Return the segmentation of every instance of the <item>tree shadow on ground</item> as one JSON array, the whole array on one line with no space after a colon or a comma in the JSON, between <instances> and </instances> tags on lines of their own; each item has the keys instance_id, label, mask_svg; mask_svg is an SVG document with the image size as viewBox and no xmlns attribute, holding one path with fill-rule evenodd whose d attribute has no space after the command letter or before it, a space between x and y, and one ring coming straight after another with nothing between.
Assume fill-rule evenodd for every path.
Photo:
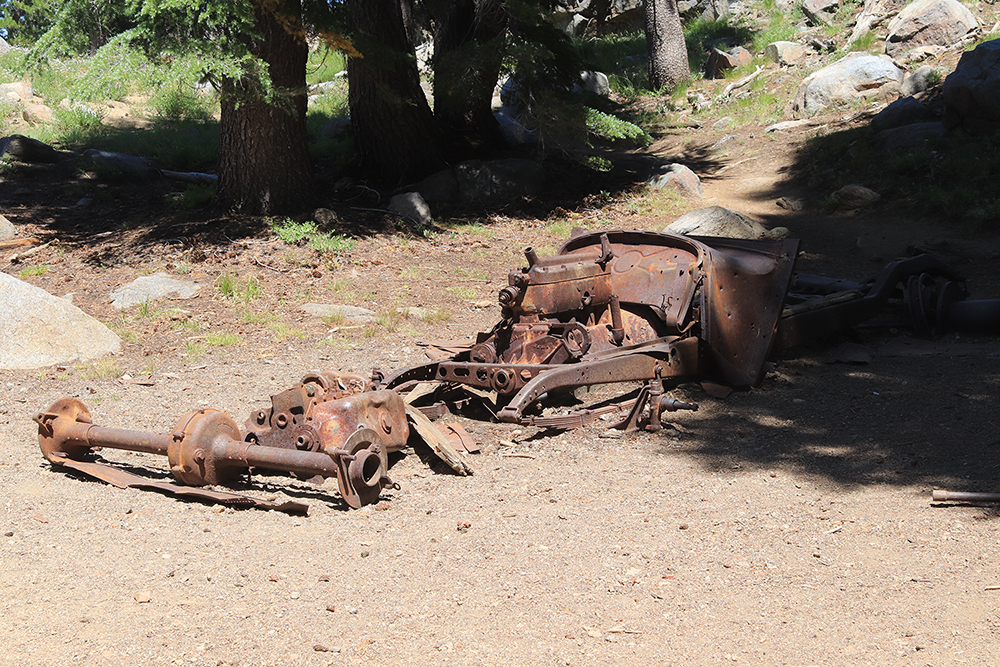
<instances>
[{"instance_id":1,"label":"tree shadow on ground","mask_svg":"<svg viewBox=\"0 0 1000 667\"><path fill-rule=\"evenodd\" d=\"M1000 491L1000 438L994 397L1000 387L1000 354L990 338L949 337L926 347L927 356L890 356L889 348L880 348L889 338L867 338L865 342L874 355L871 364L824 363L834 348L819 344L794 350L778 360L776 373L769 374L761 386L747 392L736 392L722 400L712 398L688 384L680 390L701 404L702 411L671 418L684 432L675 442L666 430L660 453L692 455L705 469L738 475L788 470L818 478L841 490L865 486L921 486L927 491L938 486L951 490Z\"/></svg>"}]
</instances>

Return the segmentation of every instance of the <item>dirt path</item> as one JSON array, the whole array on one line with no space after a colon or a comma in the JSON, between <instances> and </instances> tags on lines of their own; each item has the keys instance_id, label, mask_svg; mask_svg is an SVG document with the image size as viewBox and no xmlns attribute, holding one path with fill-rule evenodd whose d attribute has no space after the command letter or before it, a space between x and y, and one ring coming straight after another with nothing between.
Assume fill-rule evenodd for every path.
<instances>
[{"instance_id":1,"label":"dirt path","mask_svg":"<svg viewBox=\"0 0 1000 667\"><path fill-rule=\"evenodd\" d=\"M390 475L401 485L376 506L347 511L330 483L320 490L285 478L256 476L247 493L309 502L309 516L215 508L141 491L121 490L54 470L39 456L31 415L67 393L86 401L99 424L164 431L188 408L212 406L240 420L315 367L368 372L374 365L395 368L421 360L420 339L455 338L489 327L497 313L476 303L491 300L525 245L556 245L558 238L545 221L500 219L423 239L382 233L360 242L341 265L312 267L273 241L235 242L185 266L185 276L207 285L200 297L144 316L128 310L115 326L130 334L114 368L75 367L0 373L0 563L1 665L360 665L364 664L545 665L901 665L1000 664L1000 578L994 510L966 506L934 507L931 487L1000 491L996 408L1000 355L995 339L951 336L902 357L884 346L903 332L850 334L874 352L871 364L824 364L842 337L786 355L760 387L719 401L688 385L677 392L701 405L662 432L609 437L600 424L566 434L463 421L487 446L473 461L474 477L455 477L411 452L394 462ZM729 155L730 168L705 181L707 202L741 210L803 238L807 269L858 279L919 243L936 241L968 273L977 296L998 296L993 238L872 215L821 214L813 203L824 194L789 191L780 183L788 152ZM107 303L108 287L160 269L177 271L190 252L166 243L150 248L137 266L94 266L90 247L44 257L48 271L25 279L59 294L75 290L78 305L107 322L120 317ZM337 331L297 310L308 299L423 306L449 313L450 319L402 322L370 331ZM210 288L223 274L258 277L264 294L247 310ZM166 461L112 450L106 459L166 476ZM195 349L207 331L237 333L244 344ZM803 196L807 207L793 215L774 203L778 196ZM621 217L624 226L651 227L649 219ZM147 387L121 380L124 374L153 382ZM246 310L276 317L256 320Z\"/></svg>"}]
</instances>

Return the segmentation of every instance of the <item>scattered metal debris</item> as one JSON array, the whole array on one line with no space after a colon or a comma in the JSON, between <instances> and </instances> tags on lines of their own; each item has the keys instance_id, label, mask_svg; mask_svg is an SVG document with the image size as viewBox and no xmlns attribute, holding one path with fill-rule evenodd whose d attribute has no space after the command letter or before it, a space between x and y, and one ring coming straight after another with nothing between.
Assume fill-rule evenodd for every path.
<instances>
[{"instance_id":1,"label":"scattered metal debris","mask_svg":"<svg viewBox=\"0 0 1000 667\"><path fill-rule=\"evenodd\" d=\"M430 419L483 405L499 421L543 428L576 429L614 411L628 411L613 428L659 430L663 412L697 409L698 405L666 395L683 381L702 380L719 389L754 385L763 378L772 353L862 322L911 327L919 335L928 336L950 330L1000 334L1000 300L969 301L962 277L939 260L927 254L889 264L874 281L859 283L794 272L799 241L751 241L616 230L575 235L552 257L540 258L532 248L526 249L527 267L512 271L498 297L503 319L469 344L447 343L428 353L434 361L385 374L376 369L372 378L329 371L307 375L298 385L272 397L271 408L254 412L241 430L225 413L211 409L188 412L168 434L153 434L94 426L84 403L66 397L36 416L43 455L53 464L71 467L117 484L121 471L85 460L95 448L106 447L167 455L173 475L183 484L197 487L229 484L254 467L281 470L303 477L336 477L345 503L355 508L376 502L383 488L395 486L388 476L388 453L406 447L411 425L433 451L459 474L471 473L458 450L476 451L474 440L459 425L440 430ZM642 382L635 399L547 415L540 408L551 399L583 386ZM201 491L199 497L210 499L215 492Z\"/></svg>"}]
</instances>

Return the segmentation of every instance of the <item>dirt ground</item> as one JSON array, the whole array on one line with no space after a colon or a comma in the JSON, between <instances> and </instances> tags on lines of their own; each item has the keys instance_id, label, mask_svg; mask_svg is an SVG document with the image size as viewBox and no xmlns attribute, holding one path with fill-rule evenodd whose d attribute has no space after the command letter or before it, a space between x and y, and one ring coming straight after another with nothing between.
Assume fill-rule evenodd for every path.
<instances>
[{"instance_id":1,"label":"dirt ground","mask_svg":"<svg viewBox=\"0 0 1000 667\"><path fill-rule=\"evenodd\" d=\"M424 359L419 341L461 338L491 327L498 313L494 297L527 245L553 250L572 225L659 229L673 219L651 207L583 203L545 218L493 215L481 224L441 228L426 237L352 214L374 228L335 263L224 218L206 222L168 213L156 234L129 223L136 208L165 194L78 181L62 185L29 170L0 182L3 212L25 234L61 241L26 262L2 268L59 296L73 291L75 304L124 335L122 354L97 364L0 373L0 636L2 665L486 665L1000 665L1000 577L996 512L988 507L933 504L930 489L1000 491L997 416L1000 349L995 338L950 335L922 346L890 344L908 331L855 330L783 355L761 386L719 400L688 384L674 394L698 402L699 412L678 413L665 431L608 437L605 423L566 433L463 420L485 449L469 459L475 475L460 478L412 449L394 459L390 474L401 486L376 505L349 511L329 480L321 489L279 476L255 475L247 494L308 502L308 516L214 507L139 490L121 490L51 468L39 454L32 415L66 394L86 401L97 424L163 432L187 409L215 406L239 421L313 369L395 369ZM870 211L827 213L817 203L830 193L798 187L786 174L799 134L768 138L746 127L715 173L703 173L705 200L752 215L803 240L800 270L859 280L919 247L935 249L968 277L974 298L1000 296L997 236L959 221L908 220L884 204ZM118 312L109 303L112 289L159 270L203 284L199 297ZM362 305L387 314L376 327L353 329L308 316L298 308L308 301ZM224 298L214 286L222 275L258 279L262 294L247 305ZM692 142L711 145L724 133L707 130L665 137L652 150L675 156ZM164 458L104 450L106 460L167 477ZM863 344L873 353L869 364L825 363L845 340ZM439 313L424 320L391 317L401 306L423 306ZM806 206L795 214L776 205L778 197L799 198ZM208 333L238 333L236 344L210 345ZM94 196L95 209L74 207L80 196Z\"/></svg>"}]
</instances>

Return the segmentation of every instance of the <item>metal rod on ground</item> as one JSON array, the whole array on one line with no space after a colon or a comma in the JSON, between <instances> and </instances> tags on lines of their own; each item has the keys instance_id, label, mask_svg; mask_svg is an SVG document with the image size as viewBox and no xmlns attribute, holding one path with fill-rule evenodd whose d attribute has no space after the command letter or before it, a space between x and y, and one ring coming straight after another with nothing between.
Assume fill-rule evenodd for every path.
<instances>
[{"instance_id":1,"label":"metal rod on ground","mask_svg":"<svg viewBox=\"0 0 1000 667\"><path fill-rule=\"evenodd\" d=\"M1000 503L1000 493L982 492L972 492L950 491L939 489L932 491L932 501L939 501L976 502L993 503Z\"/></svg>"}]
</instances>

